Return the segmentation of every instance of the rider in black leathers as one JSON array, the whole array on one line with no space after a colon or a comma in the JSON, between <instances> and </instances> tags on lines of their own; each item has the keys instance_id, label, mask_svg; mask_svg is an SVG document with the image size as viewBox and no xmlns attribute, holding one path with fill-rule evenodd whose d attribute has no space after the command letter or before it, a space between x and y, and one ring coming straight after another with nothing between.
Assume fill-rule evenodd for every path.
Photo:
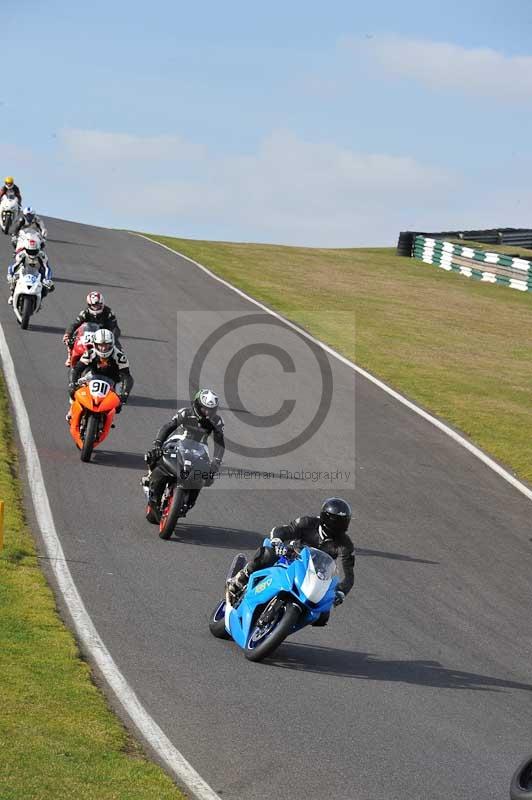
<instances>
[{"instance_id":1,"label":"rider in black leathers","mask_svg":"<svg viewBox=\"0 0 532 800\"><path fill-rule=\"evenodd\" d=\"M99 291L90 291L87 296L87 305L67 328L63 337L63 341L70 349L74 346L76 331L81 325L88 322L97 324L102 328L113 331L116 345L120 348L119 338L121 334L116 316L109 306L105 305L104 297Z\"/></svg>"},{"instance_id":2,"label":"rider in black leathers","mask_svg":"<svg viewBox=\"0 0 532 800\"><path fill-rule=\"evenodd\" d=\"M195 395L190 407L181 408L158 432L152 447L146 454L145 458L151 471L142 480L143 485L148 485L150 492L150 503L157 507L160 502L163 490L168 479L167 473L158 465L162 455L162 448L166 439L178 429L183 430L187 436L198 441L206 442L212 433L214 444L214 452L210 470L210 476L205 481L206 486L211 485L215 474L219 472L225 449L225 443L223 429L224 425L222 417L217 414L219 400L211 389L200 389ZM188 502L185 513L194 506L200 491L200 489L189 491Z\"/></svg>"},{"instance_id":3,"label":"rider in black leathers","mask_svg":"<svg viewBox=\"0 0 532 800\"><path fill-rule=\"evenodd\" d=\"M305 545L322 550L335 559L339 558L343 572L343 577L337 588L335 605L341 604L354 584L354 570L355 558L353 542L347 533L352 514L349 504L344 499L332 497L324 501L319 516L303 516L284 525L274 527L270 534L270 544L260 546L251 561L227 583L227 591L233 605L237 602L248 583L250 575L257 570L273 566L280 555ZM321 626L327 624L329 613L321 615L314 625Z\"/></svg>"}]
</instances>

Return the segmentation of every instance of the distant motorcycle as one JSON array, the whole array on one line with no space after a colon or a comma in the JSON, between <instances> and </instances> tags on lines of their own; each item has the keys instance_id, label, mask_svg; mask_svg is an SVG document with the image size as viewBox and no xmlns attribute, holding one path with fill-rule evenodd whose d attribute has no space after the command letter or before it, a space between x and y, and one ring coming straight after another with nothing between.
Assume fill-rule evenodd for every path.
<instances>
[{"instance_id":1,"label":"distant motorcycle","mask_svg":"<svg viewBox=\"0 0 532 800\"><path fill-rule=\"evenodd\" d=\"M46 243L46 238L42 231L37 227L28 226L21 229L18 234L12 234L11 238L11 242L16 254L20 252L25 246L26 237L37 238L40 244L40 250L44 250Z\"/></svg>"},{"instance_id":2,"label":"distant motorcycle","mask_svg":"<svg viewBox=\"0 0 532 800\"><path fill-rule=\"evenodd\" d=\"M168 541L172 535L179 519L184 513L190 491L202 488L210 473L211 463L207 445L179 434L175 434L164 442L162 450L163 454L159 464L167 474L168 479L160 501L158 505L154 505L150 495L148 486L143 486L147 502L146 511L146 518L150 523L159 524L159 537Z\"/></svg>"},{"instance_id":3,"label":"distant motorcycle","mask_svg":"<svg viewBox=\"0 0 532 800\"><path fill-rule=\"evenodd\" d=\"M0 226L3 233L7 235L13 222L19 213L20 211L20 204L13 190L8 190L2 197L0 201Z\"/></svg>"},{"instance_id":4,"label":"distant motorcycle","mask_svg":"<svg viewBox=\"0 0 532 800\"><path fill-rule=\"evenodd\" d=\"M89 462L94 448L105 440L109 433L117 410L121 404L120 398L115 390L115 384L110 378L88 371L78 382L79 386L75 392L71 409L70 432L74 441L81 452L81 461Z\"/></svg>"},{"instance_id":5,"label":"distant motorcycle","mask_svg":"<svg viewBox=\"0 0 532 800\"><path fill-rule=\"evenodd\" d=\"M519 765L512 778L510 788L510 796L511 800L532 800L532 755Z\"/></svg>"},{"instance_id":6,"label":"distant motorcycle","mask_svg":"<svg viewBox=\"0 0 532 800\"><path fill-rule=\"evenodd\" d=\"M32 264L27 261L19 267L14 277L15 283L12 306L15 315L23 330L27 330L31 316L40 310L42 303L42 295L43 285L38 263ZM26 234L25 242L30 240L39 244L40 240L33 231L31 234Z\"/></svg>"},{"instance_id":7,"label":"distant motorcycle","mask_svg":"<svg viewBox=\"0 0 532 800\"><path fill-rule=\"evenodd\" d=\"M232 606L228 596L217 604L212 614L209 625L211 633L217 638L233 639L242 649L247 660L260 661L272 653L291 634L316 621L322 613L329 612L333 606L338 582L335 562L328 554L315 548L304 546L299 552L293 551L285 556L280 557L275 565L252 573L247 586L236 607ZM244 566L246 559L242 553L235 557L228 575L228 581Z\"/></svg>"}]
</instances>

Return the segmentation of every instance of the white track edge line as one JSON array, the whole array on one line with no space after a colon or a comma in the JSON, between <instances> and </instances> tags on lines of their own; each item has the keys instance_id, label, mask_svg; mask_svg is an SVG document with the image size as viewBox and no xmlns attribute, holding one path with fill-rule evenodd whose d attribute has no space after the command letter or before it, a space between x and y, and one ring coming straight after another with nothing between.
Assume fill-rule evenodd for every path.
<instances>
[{"instance_id":1,"label":"white track edge line","mask_svg":"<svg viewBox=\"0 0 532 800\"><path fill-rule=\"evenodd\" d=\"M145 235L130 231L126 231L132 235L142 238L153 244L163 248L193 264L214 279L296 331L372 383L443 432L468 451L530 500L532 500L532 490L475 445L450 427L356 364L348 359L326 344L310 334L305 330L217 275L200 263L176 250Z\"/></svg>"},{"instance_id":2,"label":"white track edge line","mask_svg":"<svg viewBox=\"0 0 532 800\"><path fill-rule=\"evenodd\" d=\"M37 449L12 358L2 325L0 323L0 355L7 384L26 461L28 480L37 520L56 581L73 621L76 633L120 703L142 735L177 780L198 800L221 800L171 742L140 702L124 676L120 671L99 635L87 611L71 575L55 526Z\"/></svg>"}]
</instances>

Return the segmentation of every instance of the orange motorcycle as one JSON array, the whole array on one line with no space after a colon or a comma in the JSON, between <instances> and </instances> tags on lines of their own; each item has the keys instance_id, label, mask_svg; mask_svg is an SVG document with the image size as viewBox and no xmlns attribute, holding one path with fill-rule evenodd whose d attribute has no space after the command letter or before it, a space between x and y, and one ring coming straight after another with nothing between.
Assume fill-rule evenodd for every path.
<instances>
[{"instance_id":1,"label":"orange motorcycle","mask_svg":"<svg viewBox=\"0 0 532 800\"><path fill-rule=\"evenodd\" d=\"M116 391L114 382L107 377L90 373L82 377L79 387L75 392L71 409L70 432L74 441L81 452L81 460L85 462L90 461L93 449L106 439L112 426L116 412L122 403Z\"/></svg>"}]
</instances>

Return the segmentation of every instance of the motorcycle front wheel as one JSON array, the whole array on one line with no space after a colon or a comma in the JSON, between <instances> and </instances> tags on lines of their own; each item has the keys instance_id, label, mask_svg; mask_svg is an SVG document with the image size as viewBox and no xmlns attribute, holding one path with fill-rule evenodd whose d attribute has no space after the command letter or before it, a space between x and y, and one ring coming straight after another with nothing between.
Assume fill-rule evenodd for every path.
<instances>
[{"instance_id":1,"label":"motorcycle front wheel","mask_svg":"<svg viewBox=\"0 0 532 800\"><path fill-rule=\"evenodd\" d=\"M167 501L165 507L162 511L159 526L159 537L168 541L171 537L177 524L182 506L185 493L183 489L176 487L170 497Z\"/></svg>"},{"instance_id":2,"label":"motorcycle front wheel","mask_svg":"<svg viewBox=\"0 0 532 800\"><path fill-rule=\"evenodd\" d=\"M530 757L521 764L513 775L510 787L510 794L511 800L532 800L532 757Z\"/></svg>"},{"instance_id":3,"label":"motorcycle front wheel","mask_svg":"<svg viewBox=\"0 0 532 800\"><path fill-rule=\"evenodd\" d=\"M246 659L257 662L262 660L273 652L291 632L298 622L301 614L301 609L293 603L284 603L279 609L275 618L265 624L261 624L261 615L257 620L251 631L244 651Z\"/></svg>"},{"instance_id":4,"label":"motorcycle front wheel","mask_svg":"<svg viewBox=\"0 0 532 800\"><path fill-rule=\"evenodd\" d=\"M81 460L84 462L89 462L93 451L95 441L97 436L98 420L95 414L90 414L86 424L83 442L83 446L81 450Z\"/></svg>"},{"instance_id":5,"label":"motorcycle front wheel","mask_svg":"<svg viewBox=\"0 0 532 800\"><path fill-rule=\"evenodd\" d=\"M225 623L225 600L221 600L216 606L211 614L211 618L209 624L209 628L212 635L220 639L231 639L230 634L226 632Z\"/></svg>"},{"instance_id":6,"label":"motorcycle front wheel","mask_svg":"<svg viewBox=\"0 0 532 800\"><path fill-rule=\"evenodd\" d=\"M27 295L23 297L21 315L21 328L25 330L28 328L29 323L33 310L33 298Z\"/></svg>"}]
</instances>

